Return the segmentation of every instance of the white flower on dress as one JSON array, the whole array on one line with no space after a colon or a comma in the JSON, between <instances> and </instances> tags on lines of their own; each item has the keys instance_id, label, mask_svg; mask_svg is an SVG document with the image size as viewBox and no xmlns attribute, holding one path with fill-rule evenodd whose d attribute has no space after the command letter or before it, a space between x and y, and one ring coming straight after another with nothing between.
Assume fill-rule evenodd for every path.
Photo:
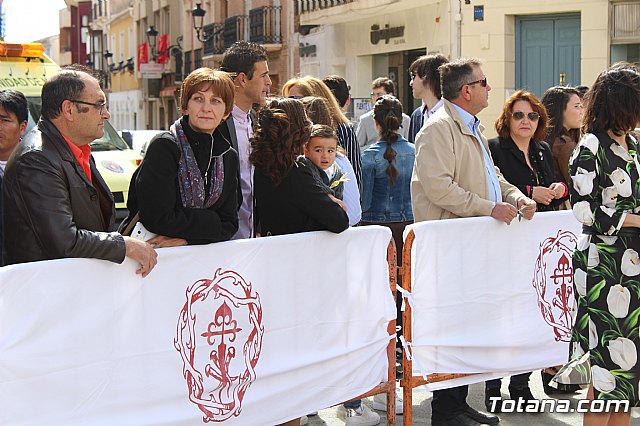
<instances>
[{"instance_id":1,"label":"white flower on dress","mask_svg":"<svg viewBox=\"0 0 640 426\"><path fill-rule=\"evenodd\" d=\"M582 251L589 247L591 236L587 234L581 234L578 238L577 245L577 249L581 251Z\"/></svg>"},{"instance_id":2,"label":"white flower on dress","mask_svg":"<svg viewBox=\"0 0 640 426\"><path fill-rule=\"evenodd\" d=\"M574 215L579 222L587 226L593 225L594 221L594 213L590 209L590 204L586 201L581 201L574 204L572 208Z\"/></svg>"},{"instance_id":3,"label":"white flower on dress","mask_svg":"<svg viewBox=\"0 0 640 426\"><path fill-rule=\"evenodd\" d=\"M609 371L601 367L597 366L593 366L591 367L593 386L599 391L605 393L609 393L615 389L616 385L616 380L614 375Z\"/></svg>"},{"instance_id":4,"label":"white flower on dress","mask_svg":"<svg viewBox=\"0 0 640 426\"><path fill-rule=\"evenodd\" d=\"M589 349L594 349L598 344L598 337L597 330L595 324L590 318L589 320Z\"/></svg>"},{"instance_id":5,"label":"white flower on dress","mask_svg":"<svg viewBox=\"0 0 640 426\"><path fill-rule=\"evenodd\" d=\"M600 205L600 210L606 214L610 217L612 217L614 213L615 215L616 210L612 208L607 207L603 205L601 207Z\"/></svg>"},{"instance_id":6,"label":"white flower on dress","mask_svg":"<svg viewBox=\"0 0 640 426\"><path fill-rule=\"evenodd\" d=\"M627 316L629 310L630 300L630 291L618 283L610 288L607 297L607 302L608 310L614 317L619 318L623 318Z\"/></svg>"},{"instance_id":7,"label":"white flower on dress","mask_svg":"<svg viewBox=\"0 0 640 426\"><path fill-rule=\"evenodd\" d=\"M631 185L631 180L628 174L622 169L618 167L611 173L610 177L614 185L617 189L619 195L623 197L627 197L631 196L632 192Z\"/></svg>"},{"instance_id":8,"label":"white flower on dress","mask_svg":"<svg viewBox=\"0 0 640 426\"><path fill-rule=\"evenodd\" d=\"M578 158L580 153L580 149L574 149L569 159L569 167L571 168L573 165L574 161Z\"/></svg>"},{"instance_id":9,"label":"white flower on dress","mask_svg":"<svg viewBox=\"0 0 640 426\"><path fill-rule=\"evenodd\" d=\"M587 273L584 271L580 269L575 269L574 274L574 281L577 291L580 296L585 297L586 295L586 291Z\"/></svg>"},{"instance_id":10,"label":"white flower on dress","mask_svg":"<svg viewBox=\"0 0 640 426\"><path fill-rule=\"evenodd\" d=\"M603 243L610 246L614 244L617 240L619 238L616 236L599 236Z\"/></svg>"},{"instance_id":11,"label":"white flower on dress","mask_svg":"<svg viewBox=\"0 0 640 426\"><path fill-rule=\"evenodd\" d=\"M633 160L632 156L629 153L629 152L622 147L616 143L613 143L610 148L613 153L617 156L628 162Z\"/></svg>"},{"instance_id":12,"label":"white flower on dress","mask_svg":"<svg viewBox=\"0 0 640 426\"><path fill-rule=\"evenodd\" d=\"M608 342L608 348L610 355L612 361L618 365L624 370L630 370L637 364L637 352L635 344L629 339L623 337L619 337Z\"/></svg>"},{"instance_id":13,"label":"white flower on dress","mask_svg":"<svg viewBox=\"0 0 640 426\"><path fill-rule=\"evenodd\" d=\"M598 266L600 262L599 259L599 254L597 248L597 247L594 243L590 243L589 247L588 258L588 265L587 263L588 268L592 268Z\"/></svg>"},{"instance_id":14,"label":"white flower on dress","mask_svg":"<svg viewBox=\"0 0 640 426\"><path fill-rule=\"evenodd\" d=\"M626 249L622 256L621 269L622 273L627 276L635 276L640 274L640 257L636 251L632 249Z\"/></svg>"},{"instance_id":15,"label":"white flower on dress","mask_svg":"<svg viewBox=\"0 0 640 426\"><path fill-rule=\"evenodd\" d=\"M577 342L574 342L573 345L573 357L578 358L585 354L584 353L584 352L581 345Z\"/></svg>"},{"instance_id":16,"label":"white flower on dress","mask_svg":"<svg viewBox=\"0 0 640 426\"><path fill-rule=\"evenodd\" d=\"M602 202L604 206L611 208L615 208L615 207L617 200L618 192L615 186L611 186L604 189L602 193Z\"/></svg>"},{"instance_id":17,"label":"white flower on dress","mask_svg":"<svg viewBox=\"0 0 640 426\"><path fill-rule=\"evenodd\" d=\"M582 139L580 143L580 145L584 146L590 150L593 154L595 156L599 147L599 141L597 137L593 134L586 134ZM577 150L574 150L574 154Z\"/></svg>"},{"instance_id":18,"label":"white flower on dress","mask_svg":"<svg viewBox=\"0 0 640 426\"><path fill-rule=\"evenodd\" d=\"M573 183L574 188L578 193L579 195L584 196L589 194L592 192L594 185L594 181L596 176L596 172L594 171L587 172L584 168L578 167L575 175L571 176Z\"/></svg>"}]
</instances>

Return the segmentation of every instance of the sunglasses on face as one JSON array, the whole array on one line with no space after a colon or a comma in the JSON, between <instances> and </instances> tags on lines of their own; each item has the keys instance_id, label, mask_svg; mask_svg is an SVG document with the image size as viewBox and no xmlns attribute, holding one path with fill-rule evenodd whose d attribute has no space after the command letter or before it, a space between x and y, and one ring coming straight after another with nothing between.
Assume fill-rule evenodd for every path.
<instances>
[{"instance_id":1,"label":"sunglasses on face","mask_svg":"<svg viewBox=\"0 0 640 426\"><path fill-rule=\"evenodd\" d=\"M464 85L474 85L480 83L480 84L482 87L486 87L488 83L487 82L487 78L485 77L484 79L478 80L464 84L461 88L461 90Z\"/></svg>"},{"instance_id":2,"label":"sunglasses on face","mask_svg":"<svg viewBox=\"0 0 640 426\"><path fill-rule=\"evenodd\" d=\"M525 115L525 113L521 111L516 111L512 113L512 117L516 120L520 120L524 119ZM530 113L526 113L526 115L530 121L537 121L539 118L539 114L536 112L528 112Z\"/></svg>"}]
</instances>

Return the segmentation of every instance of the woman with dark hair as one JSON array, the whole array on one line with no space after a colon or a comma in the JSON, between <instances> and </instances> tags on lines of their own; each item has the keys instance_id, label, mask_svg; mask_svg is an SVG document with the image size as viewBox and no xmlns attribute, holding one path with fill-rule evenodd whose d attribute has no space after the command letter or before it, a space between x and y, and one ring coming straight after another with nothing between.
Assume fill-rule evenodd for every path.
<instances>
[{"instance_id":1,"label":"woman with dark hair","mask_svg":"<svg viewBox=\"0 0 640 426\"><path fill-rule=\"evenodd\" d=\"M582 119L582 101L577 90L570 87L560 86L556 86L548 89L540 100L546 109L549 119L549 123L546 140L550 146L554 158L555 180L563 182L568 186L570 183L568 168L569 159L580 138L580 130Z\"/></svg>"},{"instance_id":2,"label":"woman with dark hair","mask_svg":"<svg viewBox=\"0 0 640 426\"><path fill-rule=\"evenodd\" d=\"M262 235L282 235L309 231L326 230L338 233L349 227L344 202L327 193L316 183L310 168L297 158L303 154L304 147L310 137L311 123L306 114L302 102L296 99L284 98L271 98L258 113L258 127L251 142L250 160L255 167L254 183L256 214Z\"/></svg>"},{"instance_id":3,"label":"woman with dark hair","mask_svg":"<svg viewBox=\"0 0 640 426\"><path fill-rule=\"evenodd\" d=\"M488 141L493 161L508 182L516 186L522 193L536 201L536 211L555 211L568 197L568 188L566 184L556 180L553 159L549 145L543 140L546 135L548 118L545 108L535 95L523 90L519 90L508 98L499 117L495 123L495 128L499 136ZM511 376L508 388L511 400L535 401L529 386L530 372ZM485 382L485 404L488 411L495 412L501 411L501 379L496 379ZM548 382L551 376L547 377L547 373L543 372L543 385L549 394Z\"/></svg>"},{"instance_id":4,"label":"woman with dark hair","mask_svg":"<svg viewBox=\"0 0 640 426\"><path fill-rule=\"evenodd\" d=\"M199 68L187 76L182 84L180 102L183 115L171 126L170 131L159 134L149 144L143 161L131 179L127 206L130 214L119 227L128 236L138 222L149 232L158 235L147 241L156 247L166 247L190 244L205 244L229 240L238 229L238 156L228 140L217 130L219 124L229 116L234 103L235 86L227 73L206 68Z\"/></svg>"},{"instance_id":5,"label":"woman with dark hair","mask_svg":"<svg viewBox=\"0 0 640 426\"><path fill-rule=\"evenodd\" d=\"M415 146L398 133L402 122L402 106L398 99L391 95L384 95L376 100L373 111L374 125L379 135L379 141L369 146L363 153L362 159L363 171L362 200L362 225L377 224L388 227L392 232L396 248L398 265L402 266L403 234L405 227L413 222L413 214L410 189L411 180L415 158ZM401 308L402 296L398 294L396 298L397 310L397 325L402 324L402 313ZM398 334L402 334L399 329Z\"/></svg>"},{"instance_id":6,"label":"woman with dark hair","mask_svg":"<svg viewBox=\"0 0 640 426\"><path fill-rule=\"evenodd\" d=\"M398 235L401 243L403 229L408 224L413 222L413 214L411 205L410 184L415 156L415 146L402 137L398 132L402 121L402 105L393 95L384 95L377 100L374 106L374 122L381 140L365 150L362 157L363 161L362 215L363 221L368 223L387 224L392 230L396 229L394 236ZM398 252L402 251L398 245Z\"/></svg>"},{"instance_id":7,"label":"woman with dark hair","mask_svg":"<svg viewBox=\"0 0 640 426\"><path fill-rule=\"evenodd\" d=\"M638 143L630 134L640 121L640 68L629 63L617 63L600 74L586 96L583 126L586 132L570 161L571 184L570 193L573 213L583 226L573 257L574 283L577 311L572 331L571 362L555 377L559 382L590 383L588 398L598 400L626 400L632 408L640 406L639 380L640 376L640 337L638 330L640 275L640 168L638 161ZM630 409L618 412L585 413L584 422L591 425L621 425L630 423Z\"/></svg>"}]
</instances>

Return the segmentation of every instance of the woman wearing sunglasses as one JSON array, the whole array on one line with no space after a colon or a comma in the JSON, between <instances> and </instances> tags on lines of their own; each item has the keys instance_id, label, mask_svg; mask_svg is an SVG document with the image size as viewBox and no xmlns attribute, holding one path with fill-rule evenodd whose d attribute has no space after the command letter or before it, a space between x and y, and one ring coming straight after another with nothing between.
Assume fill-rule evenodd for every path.
<instances>
[{"instance_id":1,"label":"woman wearing sunglasses","mask_svg":"<svg viewBox=\"0 0 640 426\"><path fill-rule=\"evenodd\" d=\"M556 180L553 159L549 145L543 141L546 134L548 120L546 110L540 101L531 93L520 89L507 99L501 114L494 124L499 137L489 140L490 149L495 164L501 171L507 181L516 186L526 195L537 202L537 211L547 211L554 210L568 198L568 188L566 183Z\"/></svg>"}]
</instances>

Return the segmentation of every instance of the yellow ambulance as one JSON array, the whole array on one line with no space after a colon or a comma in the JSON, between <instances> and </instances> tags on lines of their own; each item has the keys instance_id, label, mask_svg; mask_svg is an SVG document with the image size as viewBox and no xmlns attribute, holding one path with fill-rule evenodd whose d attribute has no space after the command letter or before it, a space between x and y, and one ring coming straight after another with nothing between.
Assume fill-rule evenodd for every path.
<instances>
[{"instance_id":1,"label":"yellow ambulance","mask_svg":"<svg viewBox=\"0 0 640 426\"><path fill-rule=\"evenodd\" d=\"M59 71L60 67L44 53L44 46L40 43L29 43L21 44L4 42L0 41L0 90L14 90L22 92L27 98L29 107L29 117L27 132L35 126L40 116L41 108L41 95L42 87L47 79ZM106 120L104 136L91 144L93 157L100 172L113 194L116 202L117 217L121 219L127 215L126 204L129 185L133 173L141 161L142 157L134 152L124 141L110 123Z\"/></svg>"}]
</instances>

